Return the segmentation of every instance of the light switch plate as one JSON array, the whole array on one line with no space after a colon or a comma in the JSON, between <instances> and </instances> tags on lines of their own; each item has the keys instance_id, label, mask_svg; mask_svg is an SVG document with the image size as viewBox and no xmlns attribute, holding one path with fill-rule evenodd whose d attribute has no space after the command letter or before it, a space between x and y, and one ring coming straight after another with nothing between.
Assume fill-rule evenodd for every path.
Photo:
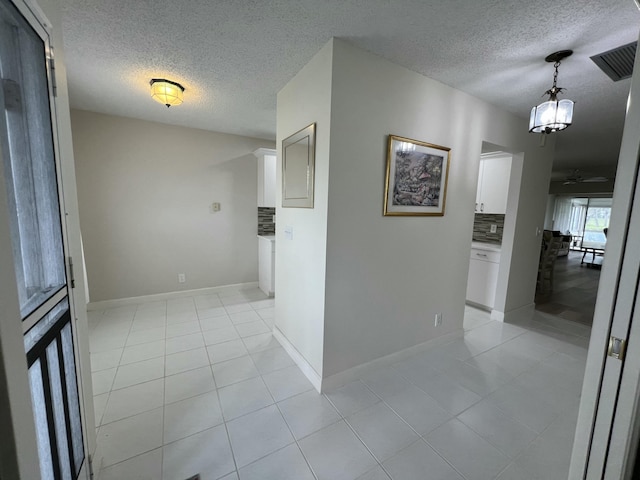
<instances>
[{"instance_id":1,"label":"light switch plate","mask_svg":"<svg viewBox=\"0 0 640 480\"><path fill-rule=\"evenodd\" d=\"M497 231L497 225L495 224L491 224L490 227L490 233L496 233Z\"/></svg>"}]
</instances>

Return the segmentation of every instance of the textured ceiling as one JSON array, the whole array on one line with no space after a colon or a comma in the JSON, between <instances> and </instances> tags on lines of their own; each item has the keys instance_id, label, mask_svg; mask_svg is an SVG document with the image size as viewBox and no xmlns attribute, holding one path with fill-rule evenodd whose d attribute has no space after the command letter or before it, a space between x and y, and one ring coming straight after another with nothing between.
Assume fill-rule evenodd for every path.
<instances>
[{"instance_id":1,"label":"textured ceiling","mask_svg":"<svg viewBox=\"0 0 640 480\"><path fill-rule=\"evenodd\" d=\"M192 0L188 1L146 0L61 0L64 8L64 33L72 108L269 139L275 139L277 93L331 37L339 37L408 68L528 118L531 107L541 101L541 94L551 86L553 67L543 61L546 54L563 49L573 49L575 53L560 66L559 86L566 87L566 97L576 101L574 125L558 135L557 156L554 166L558 176L576 167L591 175L612 175L618 152L630 79L614 83L594 65L589 57L637 39L640 13L632 0L536 0L232 0ZM155 77L165 77L185 85L184 105L168 109L150 99L148 81Z\"/></svg>"}]
</instances>

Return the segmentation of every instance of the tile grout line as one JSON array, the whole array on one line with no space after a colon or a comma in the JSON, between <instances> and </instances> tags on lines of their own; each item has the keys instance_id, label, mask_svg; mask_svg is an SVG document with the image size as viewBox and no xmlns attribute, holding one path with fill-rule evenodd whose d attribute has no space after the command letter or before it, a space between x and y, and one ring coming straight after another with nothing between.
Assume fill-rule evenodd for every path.
<instances>
[{"instance_id":1,"label":"tile grout line","mask_svg":"<svg viewBox=\"0 0 640 480\"><path fill-rule=\"evenodd\" d=\"M365 448L367 451L376 462L378 466L382 469L389 478L392 477L377 457L360 436L355 430L353 426L348 422L346 418L329 397L326 393L320 394L329 402L338 414L340 418ZM359 382L363 384L372 394L382 401L382 399L365 384L361 380L360 378L353 382ZM351 414L355 414L365 409L360 410Z\"/></svg>"},{"instance_id":2,"label":"tile grout line","mask_svg":"<svg viewBox=\"0 0 640 480\"><path fill-rule=\"evenodd\" d=\"M163 373L164 373L162 385L163 389L163 401L162 406L163 410L162 421L162 442L160 454L160 480L164 479L164 462L165 444L166 408L166 363L167 339L166 333L167 325L167 313L168 305L169 304L165 303L165 343L163 365Z\"/></svg>"},{"instance_id":3,"label":"tile grout line","mask_svg":"<svg viewBox=\"0 0 640 480\"><path fill-rule=\"evenodd\" d=\"M249 357L259 373L258 377L253 377L248 380L260 378L262 382L270 396L273 401L273 403L236 417L226 420L223 413L224 422L232 452L233 454L233 448L228 431L227 423L239 419L257 412L272 406L275 406L288 429L294 442L286 445L276 450L254 460L248 464L241 467L244 468L261 460L266 457L291 445L295 443L303 457L313 476L317 480L317 476L312 468L300 446L290 426L282 412L272 393L267 384L264 380L264 376L258 369L253 358L249 354ZM239 477L239 469L236 462L236 472ZM220 401L219 394L219 389L217 389L220 405L223 405ZM236 384L246 380L242 380L234 384ZM295 394L288 399L296 396ZM235 453L234 456L234 463L235 461ZM210 366L213 367L213 365Z\"/></svg>"},{"instance_id":4,"label":"tile grout line","mask_svg":"<svg viewBox=\"0 0 640 480\"><path fill-rule=\"evenodd\" d=\"M135 317L138 311L140 304L135 304L136 308L133 314L125 342L125 344L123 347L120 360L116 369L116 372L113 379L111 387L108 393L107 404L106 402L105 408L103 414L101 418L101 423L100 428L107 425L111 424L124 419L132 417L136 415L131 415L118 420L115 420L106 424L102 425L102 421L109 405L109 401L111 398L111 394L114 390L113 388L117 374L120 368L120 362L124 354L124 350L127 345L126 345L128 338L132 331L134 320L135 322ZM107 468L111 467L123 462L144 454L148 453L153 450L155 450L155 448L148 451L143 452L138 454L133 457L130 457L121 461L105 467L104 466L97 472L97 476L100 477L101 472ZM163 422L164 420L164 380L163 382ZM97 445L99 438L96 438L96 451L98 447ZM152 410L147 410L140 413L145 413ZM141 383L146 383L145 381ZM126 386L122 388L127 388Z\"/></svg>"},{"instance_id":5,"label":"tile grout line","mask_svg":"<svg viewBox=\"0 0 640 480\"><path fill-rule=\"evenodd\" d=\"M213 370L213 365L210 363L209 367L211 371L211 374L214 380L216 395L220 407L220 411L227 438L227 440L235 469L236 474L239 478L239 470L233 447L228 429L227 420L225 416L221 401L219 392L219 388L217 388L217 384ZM227 475L228 475L234 472L229 472L218 478L222 478Z\"/></svg>"},{"instance_id":6,"label":"tile grout line","mask_svg":"<svg viewBox=\"0 0 640 480\"><path fill-rule=\"evenodd\" d=\"M466 479L466 477L460 472L446 459L429 444L424 437L416 430L390 406L382 397L377 394L360 378L355 381L362 383L361 384L366 388L381 401L376 403L383 403L386 407L390 409L397 418L411 429L418 437L418 439L405 446L399 451L392 455L388 460L398 455L403 450L417 442L421 441L426 444L454 470ZM345 422L361 442L367 449L380 466L391 479L392 477L383 464L373 453L366 444L347 419L339 410L332 400L328 396L327 394L323 394L341 416ZM372 406L364 408L350 414L354 415ZM434 398L434 402L438 402Z\"/></svg>"},{"instance_id":7,"label":"tile grout line","mask_svg":"<svg viewBox=\"0 0 640 480\"><path fill-rule=\"evenodd\" d=\"M288 429L294 441L306 464L309 469L315 480L318 480L318 476L311 465L299 443L299 439L297 439L293 431L274 396L264 379L262 377L262 380L273 401L276 408ZM292 396L287 398L292 398L297 395ZM280 401L284 401L284 399Z\"/></svg>"},{"instance_id":8,"label":"tile grout line","mask_svg":"<svg viewBox=\"0 0 640 480\"><path fill-rule=\"evenodd\" d=\"M483 401L487 396L483 397L478 401L469 406L458 413L454 414L445 408L427 392L408 378L405 376L392 365L391 366L397 374L411 385L419 390L433 400L437 404L441 406L447 413L452 415L452 417L424 435L422 435L418 432L401 417L383 398L378 395L363 381L364 385L375 395L405 423L418 435L421 440L425 443L444 461L463 478L467 478L453 465L431 445L425 437L438 428L448 422L454 419L460 421L458 417L471 408ZM473 431L486 442L501 453L503 453L481 435L471 429ZM462 422L465 426L467 425L463 422Z\"/></svg>"}]
</instances>

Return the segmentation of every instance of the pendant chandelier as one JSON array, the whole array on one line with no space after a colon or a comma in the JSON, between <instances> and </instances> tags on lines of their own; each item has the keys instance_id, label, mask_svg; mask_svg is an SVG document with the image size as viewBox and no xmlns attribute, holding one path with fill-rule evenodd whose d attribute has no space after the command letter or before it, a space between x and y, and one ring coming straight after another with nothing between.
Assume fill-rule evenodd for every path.
<instances>
[{"instance_id":1,"label":"pendant chandelier","mask_svg":"<svg viewBox=\"0 0 640 480\"><path fill-rule=\"evenodd\" d=\"M557 95L561 93L564 89L557 86L558 68L562 60L572 54L573 50L563 50L551 54L545 58L545 62L553 62L555 71L553 79L553 86L544 93L549 95L549 99L539 105L532 108L530 116L529 129L529 133L540 133L547 134L563 130L569 126L572 122L573 110L574 102L568 99L557 100Z\"/></svg>"}]
</instances>

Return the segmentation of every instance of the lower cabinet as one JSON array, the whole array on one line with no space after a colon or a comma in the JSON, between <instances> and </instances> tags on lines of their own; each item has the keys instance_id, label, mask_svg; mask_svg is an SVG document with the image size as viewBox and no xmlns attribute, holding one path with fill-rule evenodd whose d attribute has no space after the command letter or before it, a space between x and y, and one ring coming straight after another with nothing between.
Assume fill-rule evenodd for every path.
<instances>
[{"instance_id":1,"label":"lower cabinet","mask_svg":"<svg viewBox=\"0 0 640 480\"><path fill-rule=\"evenodd\" d=\"M490 309L493 308L495 299L500 259L500 253L497 252L473 248L471 252L466 298L468 302Z\"/></svg>"},{"instance_id":2,"label":"lower cabinet","mask_svg":"<svg viewBox=\"0 0 640 480\"><path fill-rule=\"evenodd\" d=\"M259 236L258 248L259 272L259 287L263 292L269 296L274 296L275 292L275 239Z\"/></svg>"}]
</instances>

